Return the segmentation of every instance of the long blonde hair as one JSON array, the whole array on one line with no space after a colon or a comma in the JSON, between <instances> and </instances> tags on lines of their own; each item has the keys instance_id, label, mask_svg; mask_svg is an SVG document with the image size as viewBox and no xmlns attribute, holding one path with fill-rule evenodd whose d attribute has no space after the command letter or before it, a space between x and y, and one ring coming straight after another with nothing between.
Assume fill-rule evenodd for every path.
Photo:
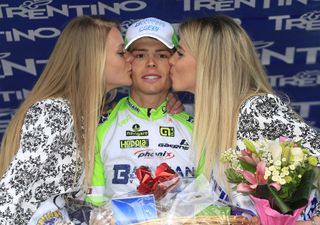
<instances>
[{"instance_id":1,"label":"long blonde hair","mask_svg":"<svg viewBox=\"0 0 320 225\"><path fill-rule=\"evenodd\" d=\"M249 97L256 94L273 93L272 88L267 79L266 74L258 58L252 42L244 30L230 18L225 16L213 16L184 22L180 26L179 31L187 47L191 52L197 61L196 87L195 90L195 120L193 131L193 138L195 146L197 150L197 163L203 151L205 151L205 157L204 174L209 178L214 167L218 166L220 174L224 171L220 160L222 152L236 145L236 135L239 110L242 103Z\"/></svg>"},{"instance_id":2,"label":"long blonde hair","mask_svg":"<svg viewBox=\"0 0 320 225\"><path fill-rule=\"evenodd\" d=\"M106 42L110 29L118 25L104 19L92 16L81 16L72 20L65 28L61 34L49 58L47 65L29 95L17 111L6 130L2 142L0 155L1 177L4 173L19 148L20 142L20 134L22 126L27 110L36 102L47 98L66 97L70 103L72 113L74 122L74 128L76 135L80 153L84 161L85 175L85 184L90 183L93 166L95 139L95 135L101 108L103 104L103 97L106 91L105 79L103 76L106 58Z\"/></svg>"}]
</instances>

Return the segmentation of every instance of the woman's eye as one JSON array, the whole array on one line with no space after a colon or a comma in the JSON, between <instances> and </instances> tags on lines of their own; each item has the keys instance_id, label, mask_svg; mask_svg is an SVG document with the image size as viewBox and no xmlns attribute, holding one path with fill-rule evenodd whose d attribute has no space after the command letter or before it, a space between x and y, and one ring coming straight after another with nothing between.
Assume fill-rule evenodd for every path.
<instances>
[{"instance_id":1,"label":"woman's eye","mask_svg":"<svg viewBox=\"0 0 320 225\"><path fill-rule=\"evenodd\" d=\"M126 51L121 51L117 53L121 56L124 56L126 53Z\"/></svg>"},{"instance_id":2,"label":"woman's eye","mask_svg":"<svg viewBox=\"0 0 320 225\"><path fill-rule=\"evenodd\" d=\"M181 56L179 57L183 56L183 53L178 50L176 51L178 55L179 56Z\"/></svg>"}]
</instances>

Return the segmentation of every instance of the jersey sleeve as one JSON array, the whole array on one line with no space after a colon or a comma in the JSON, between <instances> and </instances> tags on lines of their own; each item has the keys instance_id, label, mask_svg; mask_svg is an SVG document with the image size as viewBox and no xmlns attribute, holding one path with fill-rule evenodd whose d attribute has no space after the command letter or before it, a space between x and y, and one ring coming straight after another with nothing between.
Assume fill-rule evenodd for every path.
<instances>
[{"instance_id":1,"label":"jersey sleeve","mask_svg":"<svg viewBox=\"0 0 320 225\"><path fill-rule=\"evenodd\" d=\"M107 198L105 194L106 186L106 178L104 166L105 157L103 157L102 148L103 142L110 125L113 121L116 116L118 111L123 105L126 101L126 98L122 98L118 103L113 109L108 111L104 120L98 127L96 131L96 144L95 149L94 166L91 185L90 185L85 201L90 203L96 206L101 206L106 202Z\"/></svg>"},{"instance_id":2,"label":"jersey sleeve","mask_svg":"<svg viewBox=\"0 0 320 225\"><path fill-rule=\"evenodd\" d=\"M104 165L103 161L101 157L101 143L98 133L99 135L99 127L97 130L96 146L95 149L94 166L92 178L92 182L85 200L86 201L96 206L100 206L104 204L106 199L105 199L104 195L105 187L106 181L105 183L105 178Z\"/></svg>"},{"instance_id":3,"label":"jersey sleeve","mask_svg":"<svg viewBox=\"0 0 320 225\"><path fill-rule=\"evenodd\" d=\"M80 176L79 168L81 166L75 157L77 149L77 145L75 141L72 116L68 107L64 102L46 100L37 103L31 107L27 111L21 133L20 147L9 167L0 182L0 220L1 224L26 224L42 202L53 196L73 191L73 187Z\"/></svg>"},{"instance_id":4,"label":"jersey sleeve","mask_svg":"<svg viewBox=\"0 0 320 225\"><path fill-rule=\"evenodd\" d=\"M173 113L172 117L177 120L181 123L187 128L190 133L192 133L194 118L189 113L185 112L180 112L182 113L174 114Z\"/></svg>"}]
</instances>

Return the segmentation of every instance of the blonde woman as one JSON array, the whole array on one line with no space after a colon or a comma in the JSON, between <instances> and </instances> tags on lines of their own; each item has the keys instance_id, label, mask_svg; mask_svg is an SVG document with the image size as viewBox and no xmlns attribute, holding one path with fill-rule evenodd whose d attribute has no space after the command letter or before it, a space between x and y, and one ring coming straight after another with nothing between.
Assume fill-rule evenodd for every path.
<instances>
[{"instance_id":1,"label":"blonde woman","mask_svg":"<svg viewBox=\"0 0 320 225\"><path fill-rule=\"evenodd\" d=\"M203 172L208 178L212 176L212 169L214 168L213 176L221 186L225 186L223 167L220 161L222 151L231 148L243 149L242 138L256 139L261 138L275 139L282 135L290 137L303 137L303 144L316 156L320 159L320 137L317 132L302 121L285 102L275 95L268 81L267 76L258 58L251 40L244 30L230 18L225 16L214 16L185 22L180 25L180 46L170 60L171 66L171 77L175 91L189 91L195 95L195 116L193 134L193 138L199 164L197 172ZM308 219L315 210L316 202L308 207L303 219ZM241 197L237 203L250 208L250 200Z\"/></svg>"},{"instance_id":2,"label":"blonde woman","mask_svg":"<svg viewBox=\"0 0 320 225\"><path fill-rule=\"evenodd\" d=\"M0 195L0 224L27 224L30 219L42 202L59 195L65 195L77 192L81 189L81 186L86 187L91 178L93 163L95 140L95 133L105 93L117 87L131 85L131 62L133 58L125 51L122 37L117 24L97 17L83 16L74 19L66 26L58 40L43 72L28 97L19 108L6 130L1 147L0 164L1 168Z\"/></svg>"}]
</instances>

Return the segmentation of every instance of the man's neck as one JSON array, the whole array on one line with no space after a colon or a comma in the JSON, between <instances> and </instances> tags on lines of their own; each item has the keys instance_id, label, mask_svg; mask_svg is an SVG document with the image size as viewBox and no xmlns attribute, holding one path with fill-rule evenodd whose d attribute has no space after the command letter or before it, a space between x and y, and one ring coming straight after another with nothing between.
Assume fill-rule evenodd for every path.
<instances>
[{"instance_id":1,"label":"man's neck","mask_svg":"<svg viewBox=\"0 0 320 225\"><path fill-rule=\"evenodd\" d=\"M152 108L154 109L159 107L163 102L166 99L167 95L144 95L132 93L130 95L131 97L136 103L138 105L141 107L146 108Z\"/></svg>"}]
</instances>

